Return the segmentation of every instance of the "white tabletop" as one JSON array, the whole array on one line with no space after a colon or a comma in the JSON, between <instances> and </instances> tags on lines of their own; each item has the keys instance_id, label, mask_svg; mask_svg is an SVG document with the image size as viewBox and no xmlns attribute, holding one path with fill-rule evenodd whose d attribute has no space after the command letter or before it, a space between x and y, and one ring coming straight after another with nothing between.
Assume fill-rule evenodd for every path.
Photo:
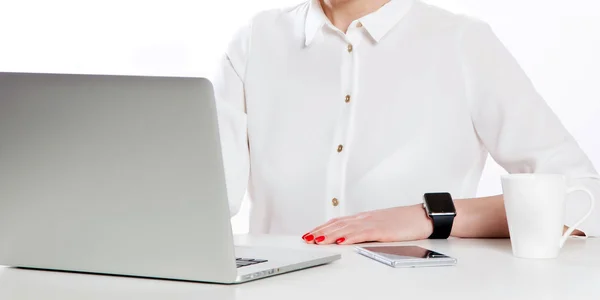
<instances>
[{"instance_id":1,"label":"white tabletop","mask_svg":"<svg viewBox=\"0 0 600 300\"><path fill-rule=\"evenodd\" d=\"M328 246L328 250L342 252L342 259L331 264L234 286L160 280L17 269L0 267L0 300L23 299L50 300L99 299L126 300L139 299L259 299L263 300L274 299L445 299L600 299L600 239L573 239L568 241L559 258L551 260L525 260L512 257L509 240L468 240L453 239L446 241L425 241L410 243L400 243L419 245L458 258L458 265L453 267L395 269L356 254L352 247ZM244 245L294 248L317 247L303 244L298 237L252 236L237 236L235 244Z\"/></svg>"}]
</instances>

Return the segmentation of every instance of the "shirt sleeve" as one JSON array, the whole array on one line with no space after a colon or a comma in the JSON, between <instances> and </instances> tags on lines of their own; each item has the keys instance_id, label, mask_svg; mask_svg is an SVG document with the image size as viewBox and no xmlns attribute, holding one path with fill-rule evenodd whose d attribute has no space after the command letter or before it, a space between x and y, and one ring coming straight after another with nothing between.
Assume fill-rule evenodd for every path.
<instances>
[{"instance_id":1,"label":"shirt sleeve","mask_svg":"<svg viewBox=\"0 0 600 300\"><path fill-rule=\"evenodd\" d=\"M247 26L239 30L228 47L225 55L222 59L213 79L221 142L229 203L231 216L237 215L247 190L249 177L249 151L247 129L247 118L244 85L246 65L250 40L251 27Z\"/></svg>"},{"instance_id":2,"label":"shirt sleeve","mask_svg":"<svg viewBox=\"0 0 600 300\"><path fill-rule=\"evenodd\" d=\"M537 92L532 83L514 58L496 36L487 24L474 20L465 26L459 43L467 93L472 111L472 120L477 134L493 158L510 173L553 173L567 175L571 185L582 185L591 191L600 200L600 178L589 159L547 104ZM589 201L585 193L574 193L567 202L567 216L566 225L572 225L586 213L589 208ZM578 229L585 232L587 236L600 236L600 209L596 208L588 219Z\"/></svg>"}]
</instances>

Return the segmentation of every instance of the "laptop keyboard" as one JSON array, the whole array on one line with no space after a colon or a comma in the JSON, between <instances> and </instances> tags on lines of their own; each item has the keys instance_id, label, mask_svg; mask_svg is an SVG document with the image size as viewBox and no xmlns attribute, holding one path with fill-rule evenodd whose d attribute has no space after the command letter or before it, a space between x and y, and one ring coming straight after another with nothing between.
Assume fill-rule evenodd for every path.
<instances>
[{"instance_id":1,"label":"laptop keyboard","mask_svg":"<svg viewBox=\"0 0 600 300\"><path fill-rule=\"evenodd\" d=\"M239 268L257 264L267 262L267 260L258 259L240 258L236 258L237 269L238 268Z\"/></svg>"}]
</instances>

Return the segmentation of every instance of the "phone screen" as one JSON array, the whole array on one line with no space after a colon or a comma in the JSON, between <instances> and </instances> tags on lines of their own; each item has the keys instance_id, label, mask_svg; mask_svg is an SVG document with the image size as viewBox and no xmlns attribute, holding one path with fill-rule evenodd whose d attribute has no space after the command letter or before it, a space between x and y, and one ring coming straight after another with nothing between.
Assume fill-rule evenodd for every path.
<instances>
[{"instance_id":1,"label":"phone screen","mask_svg":"<svg viewBox=\"0 0 600 300\"><path fill-rule=\"evenodd\" d=\"M407 259L429 259L450 258L443 254L417 246L382 246L380 247L364 247L364 249L388 258L392 260Z\"/></svg>"}]
</instances>

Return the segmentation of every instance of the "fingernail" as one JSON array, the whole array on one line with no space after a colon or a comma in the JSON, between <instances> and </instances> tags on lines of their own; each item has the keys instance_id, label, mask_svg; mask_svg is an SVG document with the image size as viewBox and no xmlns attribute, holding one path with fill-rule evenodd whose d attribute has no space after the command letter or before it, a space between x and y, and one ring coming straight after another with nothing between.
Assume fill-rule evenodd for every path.
<instances>
[{"instance_id":1,"label":"fingernail","mask_svg":"<svg viewBox=\"0 0 600 300\"><path fill-rule=\"evenodd\" d=\"M320 243L324 241L325 239L325 237L324 236L320 236L318 237L317 237L315 241L316 243Z\"/></svg>"},{"instance_id":2,"label":"fingernail","mask_svg":"<svg viewBox=\"0 0 600 300\"><path fill-rule=\"evenodd\" d=\"M314 240L314 236L311 234L310 234L304 237L304 239L305 241L310 242Z\"/></svg>"},{"instance_id":3,"label":"fingernail","mask_svg":"<svg viewBox=\"0 0 600 300\"><path fill-rule=\"evenodd\" d=\"M343 238L340 238L337 240L336 241L337 244L339 244L343 243L346 239L342 237Z\"/></svg>"},{"instance_id":4,"label":"fingernail","mask_svg":"<svg viewBox=\"0 0 600 300\"><path fill-rule=\"evenodd\" d=\"M311 233L307 233L303 235L302 238L303 239L304 239Z\"/></svg>"}]
</instances>

